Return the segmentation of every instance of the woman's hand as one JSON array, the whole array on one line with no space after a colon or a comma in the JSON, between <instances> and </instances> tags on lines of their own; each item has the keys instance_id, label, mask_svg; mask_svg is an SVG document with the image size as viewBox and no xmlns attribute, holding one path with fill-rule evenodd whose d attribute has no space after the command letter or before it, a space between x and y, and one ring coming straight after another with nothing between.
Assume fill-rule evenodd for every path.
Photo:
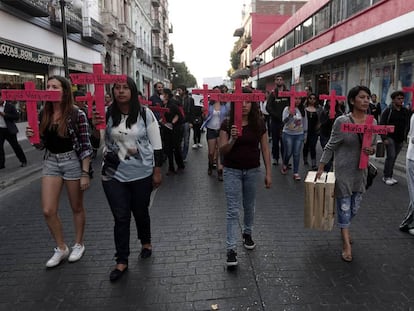
<instances>
[{"instance_id":1,"label":"woman's hand","mask_svg":"<svg viewBox=\"0 0 414 311\"><path fill-rule=\"evenodd\" d=\"M272 183L272 179L271 174L266 174L265 179L265 188L269 189L271 187Z\"/></svg>"},{"instance_id":2,"label":"woman's hand","mask_svg":"<svg viewBox=\"0 0 414 311\"><path fill-rule=\"evenodd\" d=\"M375 154L375 147L370 146L372 147L367 147L363 148L364 153L368 155L369 156Z\"/></svg>"},{"instance_id":3,"label":"woman's hand","mask_svg":"<svg viewBox=\"0 0 414 311\"><path fill-rule=\"evenodd\" d=\"M315 181L319 179L320 179L321 176L324 171L324 167L325 165L324 163L320 163L318 169L317 173L316 174L314 182Z\"/></svg>"},{"instance_id":4,"label":"woman's hand","mask_svg":"<svg viewBox=\"0 0 414 311\"><path fill-rule=\"evenodd\" d=\"M162 180L161 168L159 167L154 167L153 172L153 178L152 176L153 182L153 186L154 188L158 188L161 184Z\"/></svg>"},{"instance_id":5,"label":"woman's hand","mask_svg":"<svg viewBox=\"0 0 414 311\"><path fill-rule=\"evenodd\" d=\"M80 179L80 189L83 191L87 190L89 188L90 184L90 179L89 175L87 175L82 173L82 175Z\"/></svg>"},{"instance_id":6,"label":"woman's hand","mask_svg":"<svg viewBox=\"0 0 414 311\"><path fill-rule=\"evenodd\" d=\"M34 136L34 132L32 128L29 126L27 126L26 129L25 133L27 138L29 139L30 138Z\"/></svg>"},{"instance_id":7,"label":"woman's hand","mask_svg":"<svg viewBox=\"0 0 414 311\"><path fill-rule=\"evenodd\" d=\"M237 139L239 135L239 131L236 125L232 125L230 133L231 138L234 140L236 140Z\"/></svg>"},{"instance_id":8,"label":"woman's hand","mask_svg":"<svg viewBox=\"0 0 414 311\"><path fill-rule=\"evenodd\" d=\"M96 125L101 124L105 123L104 122L104 116L101 116L98 111L94 111L93 113L92 122L93 126L96 127Z\"/></svg>"}]
</instances>

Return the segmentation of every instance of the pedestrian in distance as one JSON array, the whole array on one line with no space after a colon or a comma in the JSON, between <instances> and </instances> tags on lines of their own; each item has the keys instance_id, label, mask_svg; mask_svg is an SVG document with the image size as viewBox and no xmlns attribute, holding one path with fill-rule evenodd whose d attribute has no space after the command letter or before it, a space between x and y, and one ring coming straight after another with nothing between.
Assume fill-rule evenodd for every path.
<instances>
[{"instance_id":1,"label":"pedestrian in distance","mask_svg":"<svg viewBox=\"0 0 414 311\"><path fill-rule=\"evenodd\" d=\"M130 233L131 213L134 217L138 236L141 243L140 258L149 258L152 253L150 216L149 211L150 197L152 190L161 185L162 147L158 122L151 110L144 107L139 103L137 86L132 78L128 77L126 82L113 84L112 93L114 101L107 113L107 125L105 131L105 144L103 154L102 179L103 189L109 204L114 220L114 238L116 251L115 256L116 266L111 272L109 277L112 282L119 280L127 270L130 251ZM95 112L94 121L96 125L102 123L103 117Z\"/></svg>"},{"instance_id":2,"label":"pedestrian in distance","mask_svg":"<svg viewBox=\"0 0 414 311\"><path fill-rule=\"evenodd\" d=\"M265 169L265 175L264 182L266 188L270 188L272 183L271 172L270 152L266 127L263 119L260 115L258 103L252 102L244 101L242 105L242 134L240 137L238 128L227 118L221 125L219 143L220 152L223 156L224 174L224 189L227 202L226 222L227 232L226 246L227 252L227 267L231 268L238 265L237 256L237 239L239 227L239 212L242 207L244 213L242 237L244 247L249 250L254 249L256 245L252 238L255 212L256 192L257 182L261 173L260 168L260 153L262 156ZM251 93L251 90L244 88L242 93Z\"/></svg>"},{"instance_id":3,"label":"pedestrian in distance","mask_svg":"<svg viewBox=\"0 0 414 311\"><path fill-rule=\"evenodd\" d=\"M164 122L162 126L163 145L168 159L168 168L167 177L184 171L185 166L182 155L181 145L183 134L183 127L182 125L184 118L174 98L171 89L164 88L162 93L163 107L170 109L164 115ZM175 168L175 163L177 166L177 171Z\"/></svg>"},{"instance_id":4,"label":"pedestrian in distance","mask_svg":"<svg viewBox=\"0 0 414 311\"><path fill-rule=\"evenodd\" d=\"M67 258L71 262L78 261L83 255L85 251L84 241L85 213L83 200L85 191L90 185L89 167L92 150L89 138L87 115L81 110L75 107L72 92L71 82L62 76L51 76L47 82L47 90L61 92L62 96L59 102L46 102L40 114L40 123L39 130L41 141L35 148L46 149L43 162L41 199L43 214L50 231L57 245L54 251L54 255L46 262L46 267L51 268L58 265ZM70 252L64 238L62 224L58 214L59 202L63 186L65 186L72 211L75 230L75 243ZM29 139L35 133L29 125L26 130L26 135Z\"/></svg>"},{"instance_id":5,"label":"pedestrian in distance","mask_svg":"<svg viewBox=\"0 0 414 311\"><path fill-rule=\"evenodd\" d=\"M316 159L316 146L319 138L320 128L320 123L319 118L321 109L317 103L317 95L314 93L310 93L307 98L305 108L306 116L308 123L307 139L304 144L303 151L303 158L305 166L309 165L308 160L308 155L310 152L311 164L311 170L317 170Z\"/></svg>"},{"instance_id":6,"label":"pedestrian in distance","mask_svg":"<svg viewBox=\"0 0 414 311\"><path fill-rule=\"evenodd\" d=\"M404 97L404 93L401 91L396 91L391 94L392 103L386 108L381 115L380 125L394 125L394 131L381 136L383 143L386 149L386 158L384 164L383 177L382 179L385 184L391 186L399 182L393 177L393 172L396 160L406 138L409 124L409 111L403 107Z\"/></svg>"},{"instance_id":7,"label":"pedestrian in distance","mask_svg":"<svg viewBox=\"0 0 414 311\"><path fill-rule=\"evenodd\" d=\"M217 171L217 177L219 181L223 181L223 169L222 160L219 151L219 142L220 128L222 123L228 116L230 109L230 105L227 103L214 100L210 100L208 107L208 113L206 118L201 127L202 128L207 128L206 137L208 149L208 175L211 176L212 174L215 161L216 161ZM217 89L221 91L220 87L217 86L212 89ZM224 91L226 90L223 88L221 89Z\"/></svg>"},{"instance_id":8,"label":"pedestrian in distance","mask_svg":"<svg viewBox=\"0 0 414 311\"><path fill-rule=\"evenodd\" d=\"M195 149L202 148L203 146L201 143L201 127L204 119L203 110L203 106L201 105L195 105L194 100L190 108L190 114L189 118L190 128L192 128L193 132L193 143L192 148Z\"/></svg>"},{"instance_id":9,"label":"pedestrian in distance","mask_svg":"<svg viewBox=\"0 0 414 311\"><path fill-rule=\"evenodd\" d=\"M283 76L278 73L275 77L275 81L276 85L274 90L270 93L267 99L266 108L271 118L271 127L272 147L272 151L273 165L279 165L279 156L281 155L283 161L284 147L282 137L283 122L282 119L282 113L285 107L289 105L289 97L281 97L277 94L281 91L288 91L285 85Z\"/></svg>"},{"instance_id":10,"label":"pedestrian in distance","mask_svg":"<svg viewBox=\"0 0 414 311\"><path fill-rule=\"evenodd\" d=\"M293 178L296 182L301 180L299 173L300 156L302 151L303 144L307 139L308 122L307 117L303 103L303 99L299 97L295 97L295 110L293 113L289 106L285 107L282 114L283 125L282 135L282 139L284 147L284 153L281 171L282 175L286 175L288 171L288 164L293 154Z\"/></svg>"},{"instance_id":11,"label":"pedestrian in distance","mask_svg":"<svg viewBox=\"0 0 414 311\"><path fill-rule=\"evenodd\" d=\"M189 150L190 132L191 107L194 106L194 99L190 96L188 91L185 85L182 85L177 88L178 97L177 98L182 108L183 116L182 128L183 133L181 145L182 145L182 156L184 163L187 159L188 151Z\"/></svg>"},{"instance_id":12,"label":"pedestrian in distance","mask_svg":"<svg viewBox=\"0 0 414 311\"><path fill-rule=\"evenodd\" d=\"M364 86L356 86L350 90L347 97L350 113L339 117L334 122L330 138L325 147L322 154L318 170L315 179L319 179L324 171L326 165L334 154L335 190L337 222L340 229L343 243L341 257L343 261L350 262L353 260L351 244L350 226L352 220L356 215L360 207L362 199L362 194L366 191L367 169L359 169L362 139L361 134L351 133L341 131L341 125L346 123L365 124L371 94L370 89ZM376 134L372 138L371 146L363 149L364 153L369 156L375 154Z\"/></svg>"},{"instance_id":13,"label":"pedestrian in distance","mask_svg":"<svg viewBox=\"0 0 414 311\"><path fill-rule=\"evenodd\" d=\"M27 164L27 160L23 150L17 139L18 128L15 123L19 118L19 114L16 108L11 102L5 101L2 99L1 90L0 91L0 169L5 169L5 161L4 142L6 141L9 143L17 157L21 163L20 167L25 167Z\"/></svg>"},{"instance_id":14,"label":"pedestrian in distance","mask_svg":"<svg viewBox=\"0 0 414 311\"><path fill-rule=\"evenodd\" d=\"M409 197L409 203L406 214L400 226L400 230L404 232L408 232L412 235L414 235L414 229L413 225L414 219L414 114L412 114L410 120L410 124L409 131L407 139L408 139L408 147L406 153L406 174L407 182Z\"/></svg>"}]
</instances>

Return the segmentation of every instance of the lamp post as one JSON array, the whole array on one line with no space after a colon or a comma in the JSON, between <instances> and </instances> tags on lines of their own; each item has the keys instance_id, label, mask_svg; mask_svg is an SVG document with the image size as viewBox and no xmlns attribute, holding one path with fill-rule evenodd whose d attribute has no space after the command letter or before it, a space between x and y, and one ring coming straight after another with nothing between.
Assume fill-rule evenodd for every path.
<instances>
[{"instance_id":1,"label":"lamp post","mask_svg":"<svg viewBox=\"0 0 414 311\"><path fill-rule=\"evenodd\" d=\"M256 88L259 89L259 69L260 65L263 60L258 54L254 59L255 65L256 65L257 73L257 77Z\"/></svg>"},{"instance_id":2,"label":"lamp post","mask_svg":"<svg viewBox=\"0 0 414 311\"><path fill-rule=\"evenodd\" d=\"M60 10L62 23L62 29L63 51L63 62L65 74L65 78L69 78L68 55L67 48L67 29L66 16L65 12L66 10L66 6L71 5L76 6L74 7L81 8L82 6L82 2L78 0L58 0L60 6Z\"/></svg>"},{"instance_id":3,"label":"lamp post","mask_svg":"<svg viewBox=\"0 0 414 311\"><path fill-rule=\"evenodd\" d=\"M173 84L174 79L178 76L178 74L175 69L176 68L172 68L171 72L170 72L171 88L173 91L174 82Z\"/></svg>"},{"instance_id":4,"label":"lamp post","mask_svg":"<svg viewBox=\"0 0 414 311\"><path fill-rule=\"evenodd\" d=\"M68 3L64 0L59 0L60 8L62 23L62 29L63 49L63 59L65 75L66 78L69 78L68 57L67 50L67 29L65 11L66 3Z\"/></svg>"}]
</instances>

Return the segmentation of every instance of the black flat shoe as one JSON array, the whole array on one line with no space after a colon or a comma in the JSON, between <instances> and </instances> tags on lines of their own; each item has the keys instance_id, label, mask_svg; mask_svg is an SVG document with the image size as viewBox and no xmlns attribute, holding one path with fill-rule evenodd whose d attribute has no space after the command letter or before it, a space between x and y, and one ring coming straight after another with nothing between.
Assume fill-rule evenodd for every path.
<instances>
[{"instance_id":1,"label":"black flat shoe","mask_svg":"<svg viewBox=\"0 0 414 311\"><path fill-rule=\"evenodd\" d=\"M144 259L147 258L151 257L152 253L152 249L144 248L142 248L140 255L140 257Z\"/></svg>"},{"instance_id":2,"label":"black flat shoe","mask_svg":"<svg viewBox=\"0 0 414 311\"><path fill-rule=\"evenodd\" d=\"M22 167L26 167L27 166L27 162L22 162L20 166Z\"/></svg>"},{"instance_id":3,"label":"black flat shoe","mask_svg":"<svg viewBox=\"0 0 414 311\"><path fill-rule=\"evenodd\" d=\"M112 270L109 277L111 282L114 282L120 279L124 273L128 270L128 267L127 267L123 270L122 271L116 268L117 269Z\"/></svg>"}]
</instances>

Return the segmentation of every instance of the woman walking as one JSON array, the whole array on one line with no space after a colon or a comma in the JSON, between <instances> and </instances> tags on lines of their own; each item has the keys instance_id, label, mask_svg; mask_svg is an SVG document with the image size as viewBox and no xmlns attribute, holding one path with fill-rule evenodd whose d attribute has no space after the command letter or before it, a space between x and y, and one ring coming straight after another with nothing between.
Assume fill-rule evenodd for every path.
<instances>
[{"instance_id":1,"label":"woman walking","mask_svg":"<svg viewBox=\"0 0 414 311\"><path fill-rule=\"evenodd\" d=\"M227 228L227 266L232 267L237 266L237 240L239 225L239 211L242 206L244 213L243 230L243 244L246 249L250 250L254 249L256 245L252 238L252 234L254 222L255 206L257 181L260 174L260 153L262 154L265 170L265 176L264 181L266 188L270 188L272 180L271 175L270 150L268 143L268 137L264 121L259 112L258 103L244 101L242 109L242 135L240 136L237 128L234 124L230 126L228 119L224 121L221 126L219 143L220 151L224 159L224 187L227 203L227 214L226 218ZM251 93L251 89L243 89L243 93Z\"/></svg>"},{"instance_id":2,"label":"woman walking","mask_svg":"<svg viewBox=\"0 0 414 311\"><path fill-rule=\"evenodd\" d=\"M158 122L150 109L142 107L138 100L138 93L136 85L133 79L128 77L126 83L117 83L112 87L113 103L107 111L107 126L105 132L105 142L102 172L102 185L113 215L115 223L114 228L114 236L116 251L115 255L116 267L110 273L110 282L118 281L127 270L130 251L130 231L131 213L134 217L138 236L141 243L140 258L149 258L152 253L150 217L148 209L152 190L161 184L162 149Z\"/></svg>"},{"instance_id":3,"label":"woman walking","mask_svg":"<svg viewBox=\"0 0 414 311\"><path fill-rule=\"evenodd\" d=\"M89 171L90 159L93 151L89 140L88 121L84 112L74 106L71 82L65 78L60 76L51 76L47 82L47 90L61 92L62 96L59 102L46 102L40 118L40 129L41 143L34 146L39 149L46 149L43 163L42 176L42 188L41 193L43 214L50 231L57 245L54 250L54 254L46 263L46 267L51 268L58 265L67 258L71 262L78 261L83 255L85 251L84 241L85 213L83 202L83 192L90 186ZM75 227L75 242L71 253L66 243L63 234L62 223L58 214L59 201L63 186L65 186L73 214L73 219ZM33 129L28 126L25 135L29 138L34 135Z\"/></svg>"},{"instance_id":4,"label":"woman walking","mask_svg":"<svg viewBox=\"0 0 414 311\"><path fill-rule=\"evenodd\" d=\"M371 93L368 87L362 86L356 86L349 91L348 96L348 103L350 110L349 114L338 117L334 122L331 136L324 149L316 176L318 180L324 171L326 165L334 154L335 188L336 205L338 218L338 225L341 230L342 242L343 240L341 258L345 261L350 263L353 259L352 254L350 230L351 222L359 210L367 179L367 169L359 169L362 137L358 137L361 134L341 132L341 125L345 123L365 124L367 110L369 106ZM376 135L373 135L371 146L367 147L362 150L366 155L371 155L375 154Z\"/></svg>"}]
</instances>

